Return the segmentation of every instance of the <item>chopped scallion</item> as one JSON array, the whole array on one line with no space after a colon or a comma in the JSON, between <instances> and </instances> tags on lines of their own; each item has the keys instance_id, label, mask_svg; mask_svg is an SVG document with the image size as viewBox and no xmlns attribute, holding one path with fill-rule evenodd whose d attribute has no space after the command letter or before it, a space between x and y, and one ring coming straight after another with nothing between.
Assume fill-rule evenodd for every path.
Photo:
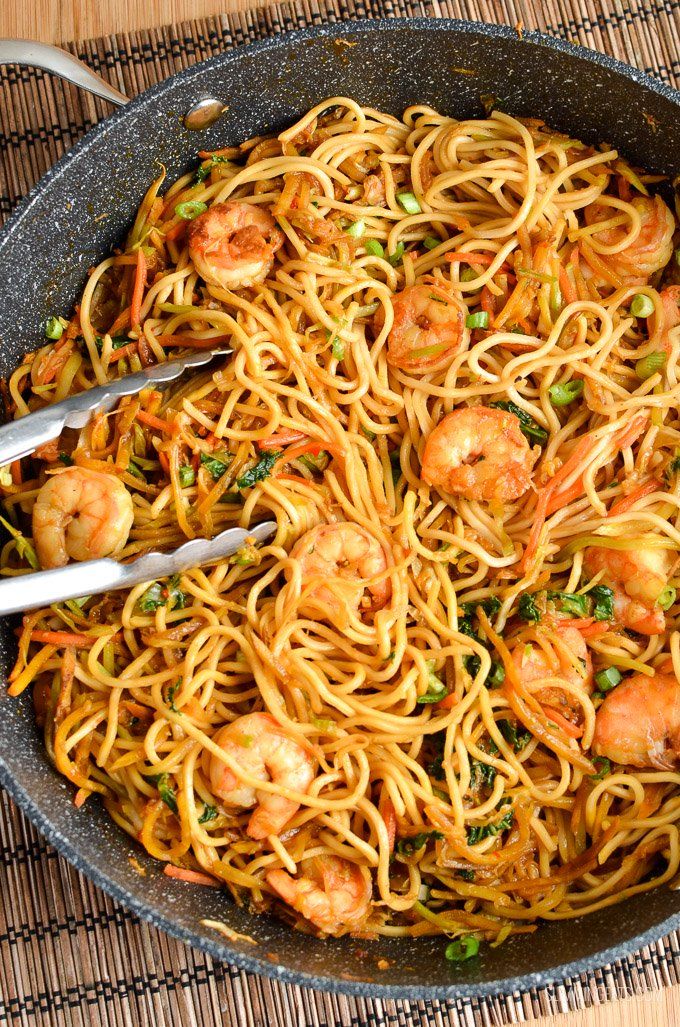
<instances>
[{"instance_id":1,"label":"chopped scallion","mask_svg":"<svg viewBox=\"0 0 680 1027\"><path fill-rule=\"evenodd\" d=\"M549 387L549 398L552 405L558 407L569 405L571 403L582 395L584 388L584 381L581 379L574 379L565 383L558 383Z\"/></svg>"},{"instance_id":2,"label":"chopped scallion","mask_svg":"<svg viewBox=\"0 0 680 1027\"><path fill-rule=\"evenodd\" d=\"M189 465L184 465L179 468L179 482L181 487L183 488L192 486L195 482L195 473L193 468Z\"/></svg>"},{"instance_id":3,"label":"chopped scallion","mask_svg":"<svg viewBox=\"0 0 680 1027\"><path fill-rule=\"evenodd\" d=\"M652 351L636 362L635 369L637 377L642 381L646 380L656 373L662 371L666 363L666 354L662 351Z\"/></svg>"},{"instance_id":4,"label":"chopped scallion","mask_svg":"<svg viewBox=\"0 0 680 1027\"><path fill-rule=\"evenodd\" d=\"M363 246L370 255L380 258L384 258L385 255L383 246L378 240L372 239L366 239Z\"/></svg>"},{"instance_id":5,"label":"chopped scallion","mask_svg":"<svg viewBox=\"0 0 680 1027\"><path fill-rule=\"evenodd\" d=\"M445 957L448 961L455 962L463 962L477 955L480 947L480 942L474 935L464 935L448 944L445 950Z\"/></svg>"},{"instance_id":6,"label":"chopped scallion","mask_svg":"<svg viewBox=\"0 0 680 1027\"><path fill-rule=\"evenodd\" d=\"M364 235L366 228L365 222L362 220L358 220L353 222L347 227L345 229L346 234L353 238L358 239Z\"/></svg>"},{"instance_id":7,"label":"chopped scallion","mask_svg":"<svg viewBox=\"0 0 680 1027\"><path fill-rule=\"evenodd\" d=\"M422 212L422 209L414 193L410 192L402 192L395 195L397 200L405 212L408 214L414 215Z\"/></svg>"},{"instance_id":8,"label":"chopped scallion","mask_svg":"<svg viewBox=\"0 0 680 1027\"><path fill-rule=\"evenodd\" d=\"M430 250L434 249L443 242L439 237L430 235L424 238L423 243L425 249Z\"/></svg>"},{"instance_id":9,"label":"chopped scallion","mask_svg":"<svg viewBox=\"0 0 680 1027\"><path fill-rule=\"evenodd\" d=\"M609 691L618 685L622 679L622 675L616 667L611 666L599 672L595 676L595 682L600 692L605 692Z\"/></svg>"},{"instance_id":10,"label":"chopped scallion","mask_svg":"<svg viewBox=\"0 0 680 1027\"><path fill-rule=\"evenodd\" d=\"M466 316L466 327L470 329L475 329L480 328L484 329L488 327L489 323L489 313L486 311L479 311Z\"/></svg>"},{"instance_id":11,"label":"chopped scallion","mask_svg":"<svg viewBox=\"0 0 680 1027\"><path fill-rule=\"evenodd\" d=\"M64 329L60 319L57 317L49 317L45 324L45 335L47 338L55 341L60 339L63 333Z\"/></svg>"},{"instance_id":12,"label":"chopped scallion","mask_svg":"<svg viewBox=\"0 0 680 1027\"><path fill-rule=\"evenodd\" d=\"M655 306L653 301L647 294L636 294L631 301L630 310L631 315L637 318L648 317L654 312Z\"/></svg>"},{"instance_id":13,"label":"chopped scallion","mask_svg":"<svg viewBox=\"0 0 680 1027\"><path fill-rule=\"evenodd\" d=\"M675 588L671 586L665 586L657 599L657 605L661 607L662 610L666 611L672 607L676 600L677 592Z\"/></svg>"},{"instance_id":14,"label":"chopped scallion","mask_svg":"<svg viewBox=\"0 0 680 1027\"><path fill-rule=\"evenodd\" d=\"M184 220L192 220L196 218L207 210L207 204L201 201L186 201L175 206L175 214Z\"/></svg>"}]
</instances>

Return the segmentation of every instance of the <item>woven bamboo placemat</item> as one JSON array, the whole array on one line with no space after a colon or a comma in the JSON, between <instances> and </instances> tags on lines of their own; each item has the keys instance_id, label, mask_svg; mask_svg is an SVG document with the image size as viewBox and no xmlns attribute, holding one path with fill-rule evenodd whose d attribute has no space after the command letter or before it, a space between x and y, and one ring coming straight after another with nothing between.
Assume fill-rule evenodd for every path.
<instances>
[{"instance_id":1,"label":"woven bamboo placemat","mask_svg":"<svg viewBox=\"0 0 680 1027\"><path fill-rule=\"evenodd\" d=\"M548 988L489 999L420 1003L381 1001L322 994L239 972L177 942L127 912L59 857L4 794L0 798L0 1023L25 1024L177 1027L184 1024L239 1024L245 1026L292 1024L392 1027L490 1027L582 1008L680 981L680 940L676 933L618 963ZM420 3L407 0L299 0L270 8L89 41L70 48L130 96L188 65L233 46L293 28L350 18L385 16L424 15L515 23L609 53L677 86L680 81L680 0L625 3L621 0L529 0L449 0ZM0 220L65 150L109 110L102 103L39 71L0 68Z\"/></svg>"}]
</instances>

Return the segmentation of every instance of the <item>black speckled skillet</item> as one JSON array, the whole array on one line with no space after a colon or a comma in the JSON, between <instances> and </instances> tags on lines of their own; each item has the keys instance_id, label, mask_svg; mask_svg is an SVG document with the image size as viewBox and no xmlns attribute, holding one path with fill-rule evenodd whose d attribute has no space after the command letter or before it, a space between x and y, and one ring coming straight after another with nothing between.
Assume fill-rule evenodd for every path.
<instances>
[{"instance_id":1,"label":"black speckled skillet","mask_svg":"<svg viewBox=\"0 0 680 1027\"><path fill-rule=\"evenodd\" d=\"M278 37L223 54L155 86L96 127L48 173L14 214L0 237L0 371L6 374L41 337L40 325L50 313L68 312L83 286L86 270L123 236L160 160L167 166L169 182L192 166L197 148L212 148L284 127L322 98L342 94L398 114L413 102L426 102L458 118L481 115L480 94L494 94L510 114L542 117L557 129L591 142L608 140L635 162L654 172L680 173L680 94L609 57L529 32L520 40L510 28L444 20L414 19L327 25ZM349 939L321 941L293 932L273 918L247 916L224 893L171 881L110 822L95 800L76 811L70 786L48 765L27 698L12 700L0 689L0 782L58 850L103 889L141 916L184 941L240 967L304 985L373 996L423 999L508 992L541 984L615 960L680 925L680 893L661 889L579 920L549 923L532 936L518 936L462 965L450 964L443 958L444 940L362 942ZM228 112L212 127L198 134L183 129L180 116L206 93L228 104ZM218 919L257 940L257 945L228 941L198 923L203 918ZM11 623L0 625L0 670L6 675L15 649ZM133 853L147 869L141 878L129 862ZM389 969L377 969L378 958L389 960Z\"/></svg>"}]
</instances>

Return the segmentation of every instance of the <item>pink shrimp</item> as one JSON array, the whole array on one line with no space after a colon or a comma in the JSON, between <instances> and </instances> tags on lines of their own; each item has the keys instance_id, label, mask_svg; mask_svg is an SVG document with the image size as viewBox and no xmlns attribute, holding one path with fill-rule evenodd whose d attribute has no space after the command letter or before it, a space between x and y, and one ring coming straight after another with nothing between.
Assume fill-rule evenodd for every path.
<instances>
[{"instance_id":1,"label":"pink shrimp","mask_svg":"<svg viewBox=\"0 0 680 1027\"><path fill-rule=\"evenodd\" d=\"M370 913L371 883L369 871L348 860L332 855L324 855L302 861L300 875L293 877L281 869L270 870L266 875L267 884L287 903L324 933L338 937L351 931L360 928Z\"/></svg>"}]
</instances>

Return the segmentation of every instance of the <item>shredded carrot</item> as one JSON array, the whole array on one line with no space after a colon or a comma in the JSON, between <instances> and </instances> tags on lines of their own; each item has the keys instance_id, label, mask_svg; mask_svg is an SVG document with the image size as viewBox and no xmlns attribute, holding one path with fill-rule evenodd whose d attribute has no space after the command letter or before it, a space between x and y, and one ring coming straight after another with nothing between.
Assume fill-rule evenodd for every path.
<instances>
[{"instance_id":1,"label":"shredded carrot","mask_svg":"<svg viewBox=\"0 0 680 1027\"><path fill-rule=\"evenodd\" d=\"M165 236L166 243L167 242L175 241L183 235L188 225L188 220L182 219L166 231Z\"/></svg>"},{"instance_id":2,"label":"shredded carrot","mask_svg":"<svg viewBox=\"0 0 680 1027\"><path fill-rule=\"evenodd\" d=\"M379 804L379 811L384 821L388 836L389 842L389 852L393 851L395 843L397 823L395 808L389 796L383 799L382 794Z\"/></svg>"},{"instance_id":3,"label":"shredded carrot","mask_svg":"<svg viewBox=\"0 0 680 1027\"><path fill-rule=\"evenodd\" d=\"M39 630L34 630L29 633L31 641L58 646L73 646L77 648L91 648L94 640L92 636L63 631Z\"/></svg>"},{"instance_id":4,"label":"shredded carrot","mask_svg":"<svg viewBox=\"0 0 680 1027\"><path fill-rule=\"evenodd\" d=\"M573 501L581 497L584 493L583 479L580 475L568 488L552 495L548 503L545 515L549 516L557 510L567 505Z\"/></svg>"},{"instance_id":5,"label":"shredded carrot","mask_svg":"<svg viewBox=\"0 0 680 1027\"><path fill-rule=\"evenodd\" d=\"M137 252L137 261L130 308L130 322L133 328L139 328L141 312L141 306L146 279L147 267L146 259L141 245Z\"/></svg>"},{"instance_id":6,"label":"shredded carrot","mask_svg":"<svg viewBox=\"0 0 680 1027\"><path fill-rule=\"evenodd\" d=\"M451 692L436 704L437 710L444 710L451 709L459 700L456 696L456 692Z\"/></svg>"},{"instance_id":7,"label":"shredded carrot","mask_svg":"<svg viewBox=\"0 0 680 1027\"><path fill-rule=\"evenodd\" d=\"M309 437L303 432L291 429L283 429L282 431L273 434L257 442L258 449L266 449L277 448L297 442L300 442Z\"/></svg>"},{"instance_id":8,"label":"shredded carrot","mask_svg":"<svg viewBox=\"0 0 680 1027\"><path fill-rule=\"evenodd\" d=\"M167 455L163 452L159 450L158 455L159 461L166 475L170 476L170 464Z\"/></svg>"},{"instance_id":9,"label":"shredded carrot","mask_svg":"<svg viewBox=\"0 0 680 1027\"><path fill-rule=\"evenodd\" d=\"M299 475L288 474L286 473L276 474L276 481L285 480L290 481L310 487L313 483L309 480Z\"/></svg>"},{"instance_id":10,"label":"shredded carrot","mask_svg":"<svg viewBox=\"0 0 680 1027\"><path fill-rule=\"evenodd\" d=\"M571 722L552 706L544 706L543 709L547 716L570 737L576 739L582 736L583 732L583 728Z\"/></svg>"},{"instance_id":11,"label":"shredded carrot","mask_svg":"<svg viewBox=\"0 0 680 1027\"><path fill-rule=\"evenodd\" d=\"M277 462L277 466L283 466L291 462L301 456L307 454L317 455L322 452L329 452L337 457L341 455L338 447L331 443L310 440L303 444L286 449Z\"/></svg>"},{"instance_id":12,"label":"shredded carrot","mask_svg":"<svg viewBox=\"0 0 680 1027\"><path fill-rule=\"evenodd\" d=\"M635 442L646 428L648 421L646 414L640 414L633 418L630 423L614 436L614 442L620 450L627 448Z\"/></svg>"},{"instance_id":13,"label":"shredded carrot","mask_svg":"<svg viewBox=\"0 0 680 1027\"><path fill-rule=\"evenodd\" d=\"M567 304L576 302L578 298L575 287L571 281L567 271L561 264L559 270L558 277L560 289Z\"/></svg>"},{"instance_id":14,"label":"shredded carrot","mask_svg":"<svg viewBox=\"0 0 680 1027\"><path fill-rule=\"evenodd\" d=\"M543 488L539 490L534 518L520 566L524 571L535 555L545 520L548 515L548 509L551 500L559 484L572 473L575 468L593 447L594 443L592 436L586 435L579 442L570 456L563 465Z\"/></svg>"},{"instance_id":15,"label":"shredded carrot","mask_svg":"<svg viewBox=\"0 0 680 1027\"><path fill-rule=\"evenodd\" d=\"M219 882L206 874L176 866L172 864L165 864L164 869L164 873L169 877L189 883L197 884L209 887L220 888L221 886Z\"/></svg>"},{"instance_id":16,"label":"shredded carrot","mask_svg":"<svg viewBox=\"0 0 680 1027\"><path fill-rule=\"evenodd\" d=\"M146 425L164 433L169 435L173 435L173 426L170 422L144 410L137 410L136 419Z\"/></svg>"},{"instance_id":17,"label":"shredded carrot","mask_svg":"<svg viewBox=\"0 0 680 1027\"><path fill-rule=\"evenodd\" d=\"M129 356L136 352L138 348L138 342L133 341L111 352L110 363L116 362Z\"/></svg>"},{"instance_id":18,"label":"shredded carrot","mask_svg":"<svg viewBox=\"0 0 680 1027\"><path fill-rule=\"evenodd\" d=\"M445 254L447 260L451 262L466 262L471 264L490 265L496 257L496 254L492 254L480 252L470 252L456 251Z\"/></svg>"},{"instance_id":19,"label":"shredded carrot","mask_svg":"<svg viewBox=\"0 0 680 1027\"><path fill-rule=\"evenodd\" d=\"M115 335L129 325L131 308L127 306L117 317L109 328L108 334Z\"/></svg>"},{"instance_id":20,"label":"shredded carrot","mask_svg":"<svg viewBox=\"0 0 680 1027\"><path fill-rule=\"evenodd\" d=\"M634 490L629 494L618 499L612 506L606 515L609 517L624 513L633 507L638 500L658 490L661 486L661 482L657 479L651 479Z\"/></svg>"}]
</instances>

